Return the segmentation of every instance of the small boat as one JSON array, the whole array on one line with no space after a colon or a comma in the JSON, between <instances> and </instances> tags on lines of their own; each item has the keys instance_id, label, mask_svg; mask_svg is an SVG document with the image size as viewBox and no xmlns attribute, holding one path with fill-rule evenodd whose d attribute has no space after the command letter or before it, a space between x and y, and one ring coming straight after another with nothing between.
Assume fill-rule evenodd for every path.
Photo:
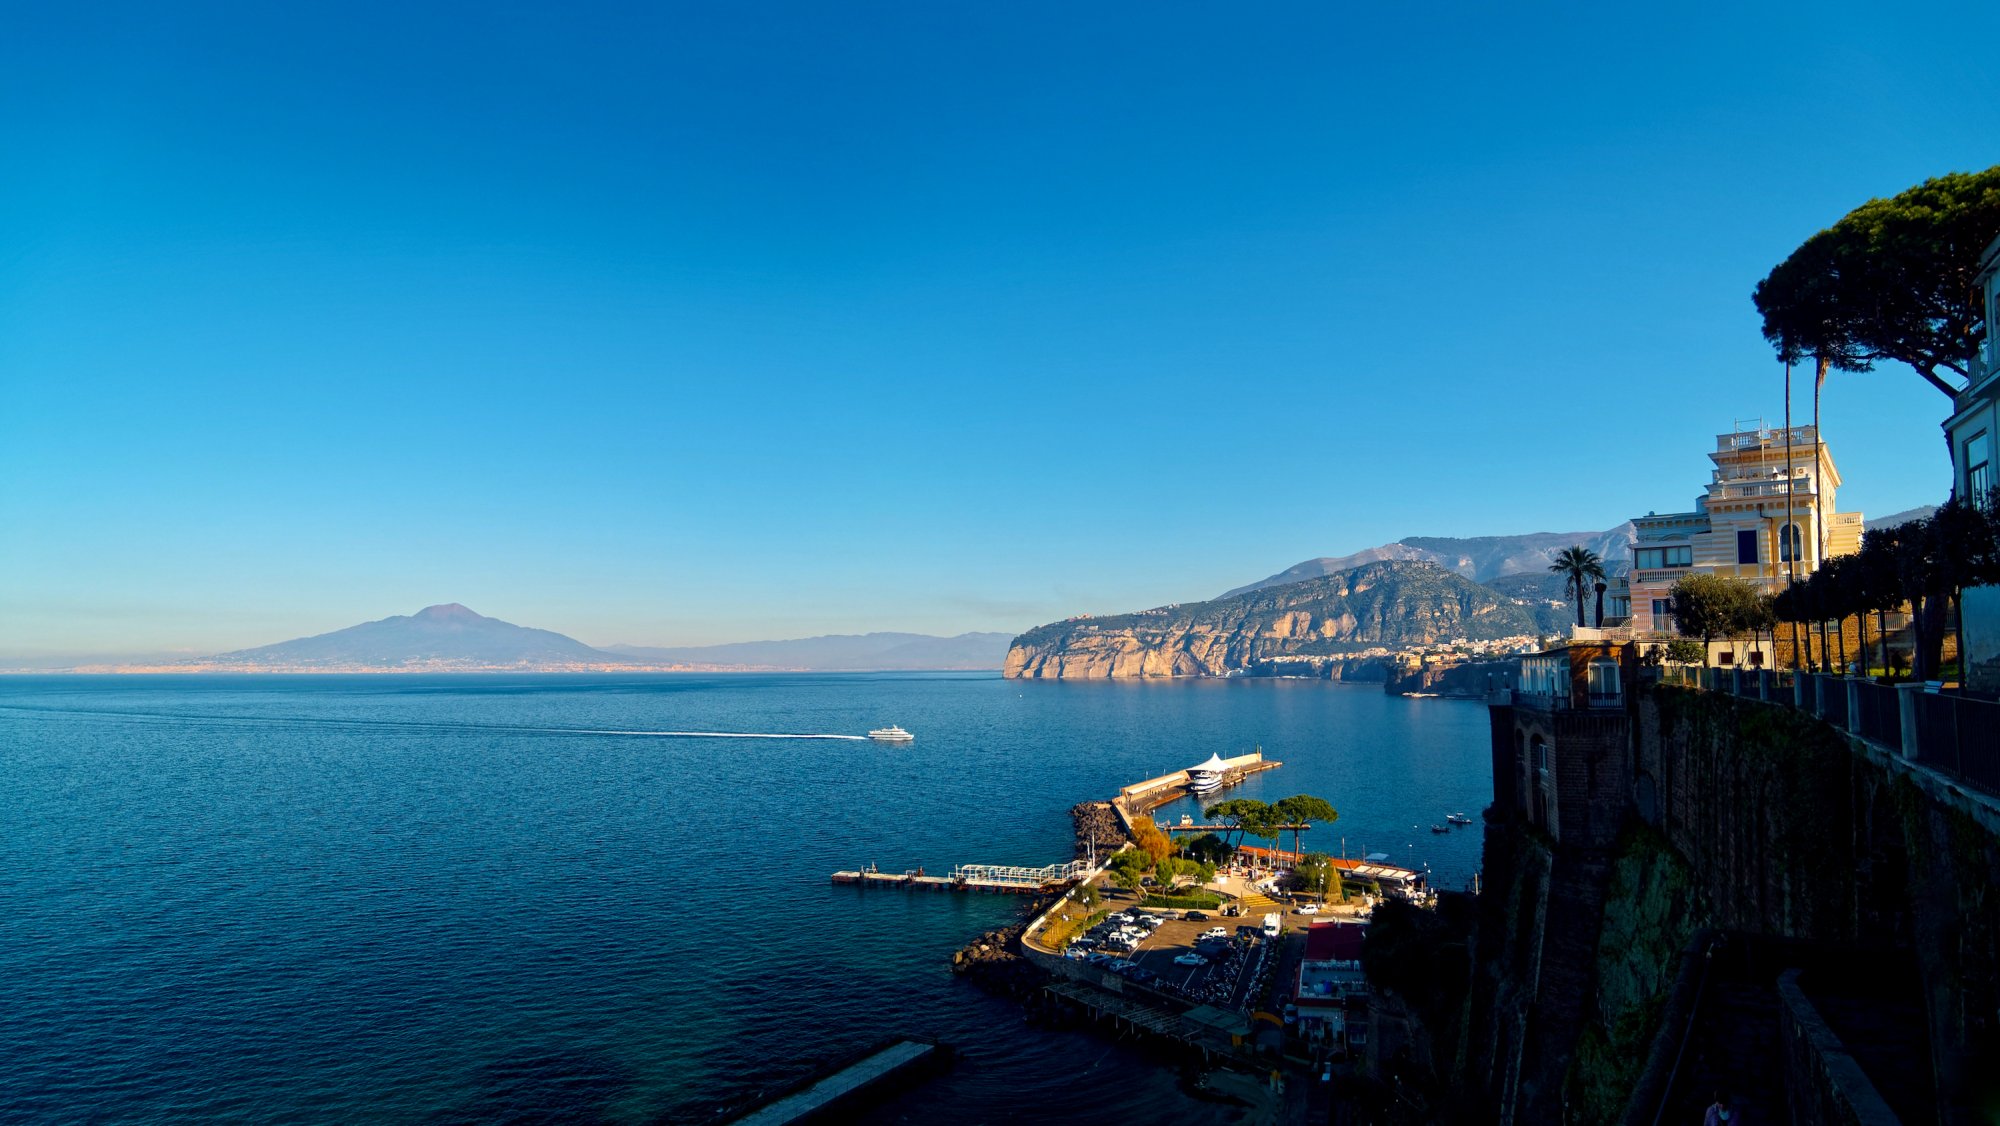
<instances>
[{"instance_id":1,"label":"small boat","mask_svg":"<svg viewBox=\"0 0 2000 1126\"><path fill-rule=\"evenodd\" d=\"M868 731L868 738L880 742L906 743L914 740L914 735L898 726L893 725L889 727Z\"/></svg>"},{"instance_id":2,"label":"small boat","mask_svg":"<svg viewBox=\"0 0 2000 1126\"><path fill-rule=\"evenodd\" d=\"M1433 824L1430 828L1433 833L1438 834L1445 834L1451 831L1447 825L1437 824Z\"/></svg>"},{"instance_id":3,"label":"small boat","mask_svg":"<svg viewBox=\"0 0 2000 1126\"><path fill-rule=\"evenodd\" d=\"M1473 822L1471 818L1461 813L1452 813L1447 815L1446 820L1450 824L1463 826L1472 824Z\"/></svg>"}]
</instances>

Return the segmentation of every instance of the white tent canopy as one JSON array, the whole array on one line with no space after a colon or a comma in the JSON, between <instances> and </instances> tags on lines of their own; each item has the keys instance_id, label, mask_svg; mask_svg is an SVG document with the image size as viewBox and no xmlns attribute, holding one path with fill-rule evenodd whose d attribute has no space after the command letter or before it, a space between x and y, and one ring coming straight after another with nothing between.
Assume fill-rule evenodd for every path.
<instances>
[{"instance_id":1,"label":"white tent canopy","mask_svg":"<svg viewBox=\"0 0 2000 1126\"><path fill-rule=\"evenodd\" d=\"M1223 761L1218 754L1212 754L1209 760L1197 766L1190 768L1190 772L1221 772L1228 769L1228 764Z\"/></svg>"}]
</instances>

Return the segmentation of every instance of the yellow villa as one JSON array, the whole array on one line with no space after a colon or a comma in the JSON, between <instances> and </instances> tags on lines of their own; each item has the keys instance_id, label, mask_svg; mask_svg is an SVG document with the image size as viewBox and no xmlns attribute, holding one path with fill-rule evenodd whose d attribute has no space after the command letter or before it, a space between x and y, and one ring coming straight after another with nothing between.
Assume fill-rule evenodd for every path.
<instances>
[{"instance_id":1,"label":"yellow villa","mask_svg":"<svg viewBox=\"0 0 2000 1126\"><path fill-rule=\"evenodd\" d=\"M1783 590L1788 580L1811 574L1823 559L1859 550L1863 515L1837 511L1836 495L1841 479L1826 445L1812 425L1788 428L1759 428L1719 434L1710 458L1714 465L1710 482L1689 513L1649 514L1635 519L1628 630L1635 637L1670 635L1675 631L1668 606L1672 584L1689 573L1706 573L1750 580L1769 594ZM1763 651L1745 653L1745 663L1766 664L1771 660ZM1716 656L1718 663L1729 663L1735 658L1726 645Z\"/></svg>"}]
</instances>

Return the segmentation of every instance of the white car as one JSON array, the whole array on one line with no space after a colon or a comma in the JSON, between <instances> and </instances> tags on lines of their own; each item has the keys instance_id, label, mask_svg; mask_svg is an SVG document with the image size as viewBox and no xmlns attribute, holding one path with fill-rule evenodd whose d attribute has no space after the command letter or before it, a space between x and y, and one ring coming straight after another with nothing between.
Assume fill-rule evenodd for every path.
<instances>
[{"instance_id":1,"label":"white car","mask_svg":"<svg viewBox=\"0 0 2000 1126\"><path fill-rule=\"evenodd\" d=\"M1208 964L1206 958L1196 953L1189 952L1177 956L1174 960L1175 965L1190 966L1204 966Z\"/></svg>"},{"instance_id":2,"label":"white car","mask_svg":"<svg viewBox=\"0 0 2000 1126\"><path fill-rule=\"evenodd\" d=\"M1205 938L1226 939L1228 936L1228 931L1223 927L1218 926L1210 928L1201 937Z\"/></svg>"},{"instance_id":3,"label":"white car","mask_svg":"<svg viewBox=\"0 0 2000 1126\"><path fill-rule=\"evenodd\" d=\"M1151 928L1156 928L1163 925L1164 920L1160 917L1148 914L1140 916L1137 921L1141 924Z\"/></svg>"},{"instance_id":4,"label":"white car","mask_svg":"<svg viewBox=\"0 0 2000 1126\"><path fill-rule=\"evenodd\" d=\"M1295 908L1296 913L1309 915L1316 914L1321 910L1318 904L1307 903L1309 904L1300 905Z\"/></svg>"}]
</instances>

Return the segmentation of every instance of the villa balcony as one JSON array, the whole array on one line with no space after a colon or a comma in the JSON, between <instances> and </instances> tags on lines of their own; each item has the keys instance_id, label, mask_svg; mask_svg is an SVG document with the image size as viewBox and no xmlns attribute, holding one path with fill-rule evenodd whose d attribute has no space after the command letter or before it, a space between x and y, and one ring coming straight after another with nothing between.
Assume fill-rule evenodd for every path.
<instances>
[{"instance_id":1,"label":"villa balcony","mask_svg":"<svg viewBox=\"0 0 2000 1126\"><path fill-rule=\"evenodd\" d=\"M1785 498L1788 494L1795 499L1811 500L1814 494L1813 484L1810 478L1799 477L1791 479L1789 491L1785 479L1745 484L1716 484L1710 486L1707 495L1710 500Z\"/></svg>"},{"instance_id":2,"label":"villa balcony","mask_svg":"<svg viewBox=\"0 0 2000 1126\"><path fill-rule=\"evenodd\" d=\"M1758 448L1793 446L1811 446L1817 443L1818 437L1815 426L1794 426L1788 430L1781 427L1738 432L1718 435L1716 449L1719 453Z\"/></svg>"}]
</instances>

